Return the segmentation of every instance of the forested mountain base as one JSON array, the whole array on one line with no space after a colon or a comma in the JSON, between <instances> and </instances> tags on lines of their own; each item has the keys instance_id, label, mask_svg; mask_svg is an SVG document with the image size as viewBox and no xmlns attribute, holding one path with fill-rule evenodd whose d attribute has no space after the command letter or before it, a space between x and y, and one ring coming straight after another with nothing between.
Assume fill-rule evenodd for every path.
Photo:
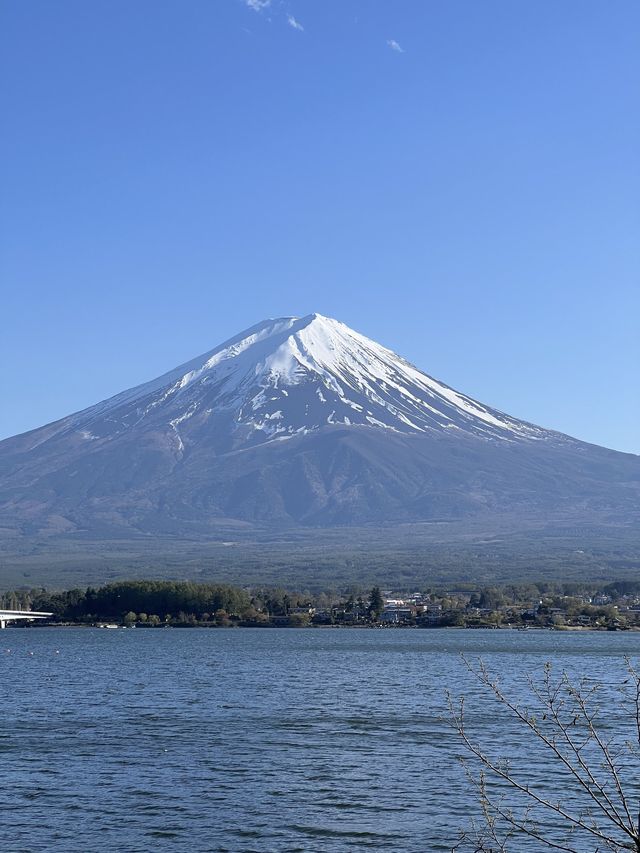
<instances>
[{"instance_id":1,"label":"forested mountain base","mask_svg":"<svg viewBox=\"0 0 640 853\"><path fill-rule=\"evenodd\" d=\"M505 518L505 529L471 524L439 524L293 530L278 534L250 534L237 529L225 529L215 541L152 536L123 540L92 541L78 536L41 538L35 543L0 539L0 591L23 586L57 588L102 584L124 578L186 579L231 584L257 584L316 590L352 583L368 586L377 583L399 587L456 582L491 584L542 578L553 580L635 578L640 571L640 532L630 527L607 529L563 526L552 529L532 526L517 535L507 532L512 520Z\"/></svg>"}]
</instances>

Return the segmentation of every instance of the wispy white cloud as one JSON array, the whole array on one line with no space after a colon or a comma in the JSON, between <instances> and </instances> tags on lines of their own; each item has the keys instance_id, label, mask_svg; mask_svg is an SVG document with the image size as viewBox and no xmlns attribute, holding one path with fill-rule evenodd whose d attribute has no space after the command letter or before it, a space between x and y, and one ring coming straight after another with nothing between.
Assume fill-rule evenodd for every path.
<instances>
[{"instance_id":1,"label":"wispy white cloud","mask_svg":"<svg viewBox=\"0 0 640 853\"><path fill-rule=\"evenodd\" d=\"M244 0L246 6L255 11L260 12L270 7L271 3L271 0Z\"/></svg>"},{"instance_id":2,"label":"wispy white cloud","mask_svg":"<svg viewBox=\"0 0 640 853\"><path fill-rule=\"evenodd\" d=\"M289 25L293 28L300 31L304 31L304 27L300 22L296 20L294 16L288 13L287 20Z\"/></svg>"},{"instance_id":3,"label":"wispy white cloud","mask_svg":"<svg viewBox=\"0 0 640 853\"><path fill-rule=\"evenodd\" d=\"M404 50L397 41L393 39L387 40L387 45L394 51L400 53L404 53Z\"/></svg>"}]
</instances>

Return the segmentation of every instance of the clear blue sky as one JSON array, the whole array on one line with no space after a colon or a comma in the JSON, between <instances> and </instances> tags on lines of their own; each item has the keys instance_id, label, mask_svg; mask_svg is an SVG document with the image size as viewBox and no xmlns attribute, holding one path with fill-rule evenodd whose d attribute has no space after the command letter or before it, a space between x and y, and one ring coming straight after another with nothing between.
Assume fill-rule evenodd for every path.
<instances>
[{"instance_id":1,"label":"clear blue sky","mask_svg":"<svg viewBox=\"0 0 640 853\"><path fill-rule=\"evenodd\" d=\"M171 368L265 317L318 312L333 316L396 350L436 378L516 416L618 449L640 452L640 98L640 4L635 0L481 0L134 0L3 0L0 6L1 218L0 436L8 436L63 416Z\"/></svg>"}]
</instances>

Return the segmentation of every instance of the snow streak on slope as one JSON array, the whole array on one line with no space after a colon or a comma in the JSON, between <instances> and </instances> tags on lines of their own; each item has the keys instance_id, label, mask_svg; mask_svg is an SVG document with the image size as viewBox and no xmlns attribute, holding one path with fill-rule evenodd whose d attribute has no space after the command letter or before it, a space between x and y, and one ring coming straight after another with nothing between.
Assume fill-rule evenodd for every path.
<instances>
[{"instance_id":1,"label":"snow streak on slope","mask_svg":"<svg viewBox=\"0 0 640 853\"><path fill-rule=\"evenodd\" d=\"M408 433L423 433L429 431L458 431L481 438L517 441L559 436L491 409L433 379L391 351L337 321L315 314L302 318L284 318L262 322L206 354L153 381L137 387L73 416L61 425L64 431L71 429L87 440L107 438L135 427L159 429L172 434L178 456L185 450L185 436L196 439L196 432L208 427L233 433L230 449L336 425L359 425Z\"/></svg>"}]
</instances>

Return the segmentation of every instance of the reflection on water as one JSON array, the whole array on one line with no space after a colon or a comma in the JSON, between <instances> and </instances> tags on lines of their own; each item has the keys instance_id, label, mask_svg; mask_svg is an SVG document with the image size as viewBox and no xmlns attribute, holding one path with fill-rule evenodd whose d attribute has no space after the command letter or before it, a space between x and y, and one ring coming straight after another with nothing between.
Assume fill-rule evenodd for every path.
<instances>
[{"instance_id":1,"label":"reflection on water","mask_svg":"<svg viewBox=\"0 0 640 853\"><path fill-rule=\"evenodd\" d=\"M460 661L460 653L482 657L514 695L524 694L524 674L540 670L546 659L577 674L588 674L612 688L623 678L625 653L634 657L640 649L639 634L436 630L174 630L12 629L0 634L2 716L0 726L0 840L6 850L42 850L339 851L351 849L422 851L448 850L477 804L456 758L461 752L458 739L443 719L446 689L469 696L471 728L486 742L499 741L511 758L529 768L533 782L549 772L538 756L534 762L522 737L478 690Z\"/></svg>"}]
</instances>

